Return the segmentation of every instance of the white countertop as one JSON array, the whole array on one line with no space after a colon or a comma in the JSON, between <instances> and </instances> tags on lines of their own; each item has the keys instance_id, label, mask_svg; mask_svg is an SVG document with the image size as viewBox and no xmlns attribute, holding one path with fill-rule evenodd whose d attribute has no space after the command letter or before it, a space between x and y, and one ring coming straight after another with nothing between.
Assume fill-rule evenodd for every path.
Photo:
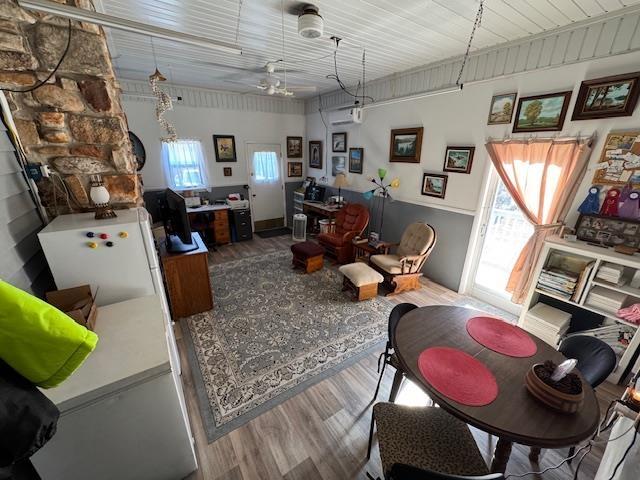
<instances>
[{"instance_id":1,"label":"white countertop","mask_svg":"<svg viewBox=\"0 0 640 480\"><path fill-rule=\"evenodd\" d=\"M199 207L188 207L187 210L188 213L200 213L204 212L222 210L226 210L230 209L230 205L214 204L208 205L202 205Z\"/></svg>"},{"instance_id":2,"label":"white countertop","mask_svg":"<svg viewBox=\"0 0 640 480\"><path fill-rule=\"evenodd\" d=\"M165 327L165 321L159 299L155 294L98 308L95 331L99 338L97 346L84 362L67 380L57 387L42 390L45 395L56 404L62 412L87 403L101 397L145 381L150 378L170 371L169 355Z\"/></svg>"}]
</instances>

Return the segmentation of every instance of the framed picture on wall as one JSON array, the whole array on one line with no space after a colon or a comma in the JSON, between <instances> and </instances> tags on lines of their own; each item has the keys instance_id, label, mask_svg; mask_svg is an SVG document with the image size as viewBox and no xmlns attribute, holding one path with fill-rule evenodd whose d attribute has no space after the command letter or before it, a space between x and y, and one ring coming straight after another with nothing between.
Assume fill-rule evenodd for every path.
<instances>
[{"instance_id":1,"label":"framed picture on wall","mask_svg":"<svg viewBox=\"0 0 640 480\"><path fill-rule=\"evenodd\" d=\"M230 167L224 167L223 169L223 173L225 177L229 177L232 176L232 168Z\"/></svg>"},{"instance_id":2,"label":"framed picture on wall","mask_svg":"<svg viewBox=\"0 0 640 480\"><path fill-rule=\"evenodd\" d=\"M302 177L302 170L303 165L302 162L289 162L288 165L288 177Z\"/></svg>"},{"instance_id":3,"label":"framed picture on wall","mask_svg":"<svg viewBox=\"0 0 640 480\"><path fill-rule=\"evenodd\" d=\"M346 157L344 156L333 156L332 159L332 176L336 176L339 173L345 173L346 169Z\"/></svg>"},{"instance_id":4,"label":"framed picture on wall","mask_svg":"<svg viewBox=\"0 0 640 480\"><path fill-rule=\"evenodd\" d=\"M413 128L397 129L391 130L390 147L390 162L420 163L422 136L423 138L423 127Z\"/></svg>"},{"instance_id":5,"label":"framed picture on wall","mask_svg":"<svg viewBox=\"0 0 640 480\"><path fill-rule=\"evenodd\" d=\"M447 175L437 174L425 173L423 174L422 189L422 195L435 197L438 198L445 198L446 189L448 177Z\"/></svg>"},{"instance_id":6,"label":"framed picture on wall","mask_svg":"<svg viewBox=\"0 0 640 480\"><path fill-rule=\"evenodd\" d=\"M288 136L286 140L286 144L287 156L289 158L302 158L303 141L302 137L294 137Z\"/></svg>"},{"instance_id":7,"label":"framed picture on wall","mask_svg":"<svg viewBox=\"0 0 640 480\"><path fill-rule=\"evenodd\" d=\"M349 148L349 172L352 173L363 174L363 156L364 148Z\"/></svg>"},{"instance_id":8,"label":"framed picture on wall","mask_svg":"<svg viewBox=\"0 0 640 480\"><path fill-rule=\"evenodd\" d=\"M322 169L323 163L323 158L322 141L309 141L309 167L312 168Z\"/></svg>"},{"instance_id":9,"label":"framed picture on wall","mask_svg":"<svg viewBox=\"0 0 640 480\"><path fill-rule=\"evenodd\" d=\"M555 131L562 130L572 91L563 92L520 98L518 104L513 129L513 133L524 132Z\"/></svg>"},{"instance_id":10,"label":"framed picture on wall","mask_svg":"<svg viewBox=\"0 0 640 480\"><path fill-rule=\"evenodd\" d=\"M572 116L572 120L582 120L597 119L632 115L640 94L640 72L605 77L582 82L580 88Z\"/></svg>"},{"instance_id":11,"label":"framed picture on wall","mask_svg":"<svg viewBox=\"0 0 640 480\"><path fill-rule=\"evenodd\" d=\"M501 94L492 96L488 121L488 125L507 124L511 123L515 102L517 95L516 93L511 93L507 94Z\"/></svg>"},{"instance_id":12,"label":"framed picture on wall","mask_svg":"<svg viewBox=\"0 0 640 480\"><path fill-rule=\"evenodd\" d=\"M332 134L332 152L347 152L347 132L338 132Z\"/></svg>"},{"instance_id":13,"label":"framed picture on wall","mask_svg":"<svg viewBox=\"0 0 640 480\"><path fill-rule=\"evenodd\" d=\"M235 137L232 135L213 135L215 154L217 162L236 162L237 160L236 154Z\"/></svg>"},{"instance_id":14,"label":"framed picture on wall","mask_svg":"<svg viewBox=\"0 0 640 480\"><path fill-rule=\"evenodd\" d=\"M447 147L444 162L443 171L448 172L464 173L469 174L471 170L475 148L476 147Z\"/></svg>"}]
</instances>

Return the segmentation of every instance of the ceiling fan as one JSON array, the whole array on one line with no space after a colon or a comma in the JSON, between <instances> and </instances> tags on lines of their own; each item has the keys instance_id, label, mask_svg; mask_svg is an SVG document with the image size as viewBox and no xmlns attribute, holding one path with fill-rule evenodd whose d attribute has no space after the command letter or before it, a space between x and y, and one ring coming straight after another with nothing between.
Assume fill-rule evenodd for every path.
<instances>
[{"instance_id":1,"label":"ceiling fan","mask_svg":"<svg viewBox=\"0 0 640 480\"><path fill-rule=\"evenodd\" d=\"M316 86L295 86L288 84L282 85L281 80L274 75L275 67L272 63L267 63L265 68L266 72L266 76L260 80L258 84L254 86L269 95L294 96L295 92L316 92Z\"/></svg>"}]
</instances>

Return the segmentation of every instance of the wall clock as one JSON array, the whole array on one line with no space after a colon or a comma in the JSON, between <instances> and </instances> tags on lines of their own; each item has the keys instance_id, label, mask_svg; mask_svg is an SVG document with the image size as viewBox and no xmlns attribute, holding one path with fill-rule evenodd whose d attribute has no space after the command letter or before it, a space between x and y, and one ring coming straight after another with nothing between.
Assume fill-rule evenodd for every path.
<instances>
[{"instance_id":1,"label":"wall clock","mask_svg":"<svg viewBox=\"0 0 640 480\"><path fill-rule=\"evenodd\" d=\"M132 147L132 151L134 155L136 162L136 171L140 171L144 167L146 160L146 152L144 146L139 138L133 133L129 130L129 137Z\"/></svg>"}]
</instances>

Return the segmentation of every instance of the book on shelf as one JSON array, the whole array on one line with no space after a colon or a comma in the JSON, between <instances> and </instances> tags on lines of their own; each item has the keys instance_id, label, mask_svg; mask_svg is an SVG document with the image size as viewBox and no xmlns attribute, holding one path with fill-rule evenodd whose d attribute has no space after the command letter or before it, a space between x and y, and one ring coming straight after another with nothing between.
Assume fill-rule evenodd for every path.
<instances>
[{"instance_id":1,"label":"book on shelf","mask_svg":"<svg viewBox=\"0 0 640 480\"><path fill-rule=\"evenodd\" d=\"M580 303L585 295L585 293L587 282L590 276L596 262L591 262L585 266L585 267L580 273L578 278L576 287L572 296L571 300L576 303Z\"/></svg>"}]
</instances>

